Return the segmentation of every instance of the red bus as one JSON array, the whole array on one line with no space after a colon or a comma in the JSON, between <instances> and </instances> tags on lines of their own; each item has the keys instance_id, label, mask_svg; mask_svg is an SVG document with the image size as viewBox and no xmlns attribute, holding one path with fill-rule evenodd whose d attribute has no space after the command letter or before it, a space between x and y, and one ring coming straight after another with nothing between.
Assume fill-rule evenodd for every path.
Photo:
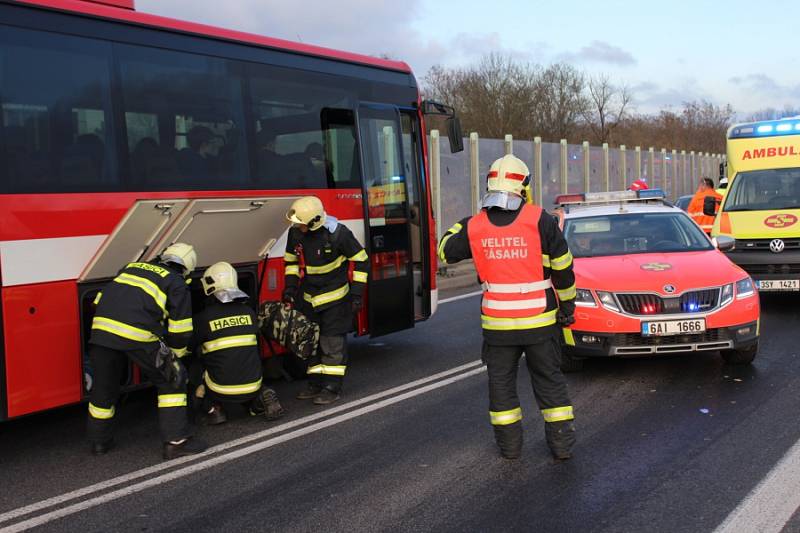
<instances>
[{"instance_id":1,"label":"red bus","mask_svg":"<svg viewBox=\"0 0 800 533\"><path fill-rule=\"evenodd\" d=\"M298 196L312 194L321 197L329 213L351 228L367 248L372 264L366 308L358 318L358 334L380 335L411 327L436 311L435 238L427 176L423 113L451 113L449 108L421 100L415 79L406 63L368 57L143 14L135 11L132 0L0 0L0 322L0 421L84 400L91 372L84 361L95 293L127 262L152 259L165 245L180 240L195 245L201 268L223 259L237 265L243 289L262 300L278 300L282 287L287 207ZM125 381L129 387L139 384L138 370L132 366Z\"/></svg>"}]
</instances>

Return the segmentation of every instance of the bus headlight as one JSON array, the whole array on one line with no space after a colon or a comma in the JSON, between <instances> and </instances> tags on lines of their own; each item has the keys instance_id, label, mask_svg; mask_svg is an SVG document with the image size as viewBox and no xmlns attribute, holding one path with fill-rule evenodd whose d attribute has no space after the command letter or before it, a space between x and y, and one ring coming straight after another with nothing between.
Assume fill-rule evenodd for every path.
<instances>
[{"instance_id":1,"label":"bus headlight","mask_svg":"<svg viewBox=\"0 0 800 533\"><path fill-rule=\"evenodd\" d=\"M755 295L755 290L752 278L748 277L736 282L736 298L741 299L749 297Z\"/></svg>"},{"instance_id":2,"label":"bus headlight","mask_svg":"<svg viewBox=\"0 0 800 533\"><path fill-rule=\"evenodd\" d=\"M577 296L576 295L575 305L581 307L597 307L596 302L590 290L586 289L580 289L580 288L576 290Z\"/></svg>"},{"instance_id":3,"label":"bus headlight","mask_svg":"<svg viewBox=\"0 0 800 533\"><path fill-rule=\"evenodd\" d=\"M604 291L596 291L599 299L603 306L614 311L619 312L619 308L612 294L612 293Z\"/></svg>"}]
</instances>

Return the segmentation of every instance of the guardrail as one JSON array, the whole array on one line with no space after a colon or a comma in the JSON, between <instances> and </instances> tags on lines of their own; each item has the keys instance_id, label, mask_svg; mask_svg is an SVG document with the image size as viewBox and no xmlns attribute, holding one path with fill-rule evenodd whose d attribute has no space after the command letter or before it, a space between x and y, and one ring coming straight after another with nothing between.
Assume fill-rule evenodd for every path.
<instances>
[{"instance_id":1,"label":"guardrail","mask_svg":"<svg viewBox=\"0 0 800 533\"><path fill-rule=\"evenodd\" d=\"M446 138L440 138L438 130L432 130L429 139L429 161L434 213L437 221L437 236L461 219L477 212L480 199L485 191L485 177L492 162L503 155L512 153L524 161L531 171L534 201L546 208L551 208L556 195L577 192L594 192L627 189L631 182L637 179L645 179L650 187L659 187L665 190L669 199L694 193L701 177L709 177L717 181L724 155L650 148L644 151L638 146L631 151L624 146L611 148L606 144L598 148L584 141L581 145L569 144L563 138L560 143L543 143L538 136L532 141L514 140L510 134L503 139L480 139L477 133L471 133L463 151L452 155Z\"/></svg>"}]
</instances>

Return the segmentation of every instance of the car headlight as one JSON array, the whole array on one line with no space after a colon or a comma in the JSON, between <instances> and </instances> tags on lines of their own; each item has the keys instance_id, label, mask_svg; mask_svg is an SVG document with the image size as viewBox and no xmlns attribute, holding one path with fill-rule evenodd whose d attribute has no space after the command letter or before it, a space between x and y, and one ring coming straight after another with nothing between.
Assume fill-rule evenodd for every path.
<instances>
[{"instance_id":1,"label":"car headlight","mask_svg":"<svg viewBox=\"0 0 800 533\"><path fill-rule=\"evenodd\" d=\"M721 293L720 306L725 305L732 301L734 292L733 293L734 288L734 284L728 284L724 286L723 285Z\"/></svg>"},{"instance_id":2,"label":"car headlight","mask_svg":"<svg viewBox=\"0 0 800 533\"><path fill-rule=\"evenodd\" d=\"M596 302L590 290L586 289L580 289L580 288L576 290L576 296L575 305L583 307L597 307Z\"/></svg>"},{"instance_id":3,"label":"car headlight","mask_svg":"<svg viewBox=\"0 0 800 533\"><path fill-rule=\"evenodd\" d=\"M612 293L604 291L596 291L599 299L603 306L614 311L619 312L619 308L612 294Z\"/></svg>"},{"instance_id":4,"label":"car headlight","mask_svg":"<svg viewBox=\"0 0 800 533\"><path fill-rule=\"evenodd\" d=\"M743 279L736 282L736 298L741 299L749 297L755 295L755 289L753 281L749 276Z\"/></svg>"}]
</instances>

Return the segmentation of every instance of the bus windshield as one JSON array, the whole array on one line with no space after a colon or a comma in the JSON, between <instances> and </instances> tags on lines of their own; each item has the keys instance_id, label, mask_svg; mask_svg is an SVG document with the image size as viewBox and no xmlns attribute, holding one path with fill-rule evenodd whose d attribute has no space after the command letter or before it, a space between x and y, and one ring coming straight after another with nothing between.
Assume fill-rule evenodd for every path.
<instances>
[{"instance_id":1,"label":"bus windshield","mask_svg":"<svg viewBox=\"0 0 800 533\"><path fill-rule=\"evenodd\" d=\"M772 169L741 172L736 176L726 200L724 211L745 211L791 209L800 208L800 168L788 168L786 169Z\"/></svg>"},{"instance_id":2,"label":"bus windshield","mask_svg":"<svg viewBox=\"0 0 800 533\"><path fill-rule=\"evenodd\" d=\"M565 220L564 233L573 256L578 258L660 252L679 252L711 250L713 247L702 231L684 213L642 213L636 214L574 218Z\"/></svg>"}]
</instances>

